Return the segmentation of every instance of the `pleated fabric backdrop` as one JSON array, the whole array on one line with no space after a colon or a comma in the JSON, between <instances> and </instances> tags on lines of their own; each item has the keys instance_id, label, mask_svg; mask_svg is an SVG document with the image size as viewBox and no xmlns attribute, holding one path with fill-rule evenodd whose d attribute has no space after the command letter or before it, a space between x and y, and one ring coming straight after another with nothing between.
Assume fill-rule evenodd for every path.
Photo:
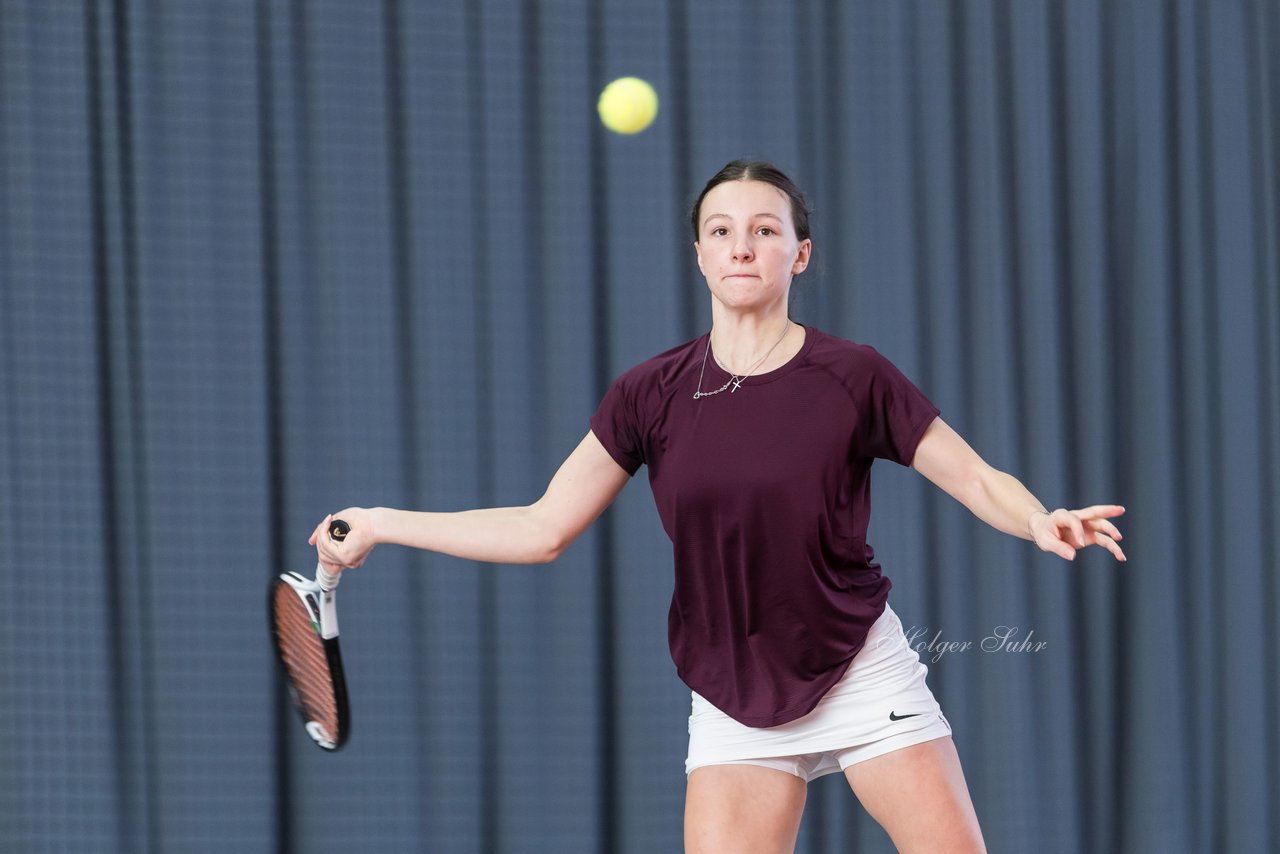
<instances>
[{"instance_id":1,"label":"pleated fabric backdrop","mask_svg":"<svg viewBox=\"0 0 1280 854\"><path fill-rule=\"evenodd\" d=\"M992 852L1262 852L1280 841L1280 701L1276 531L1280 474L1280 5L1272 2L689 2L45 2L0 1L0 849L27 852L676 851L681 843L688 694L665 648L671 557L643 475L558 562L544 567L483 565L387 547L345 581L340 602L355 721L350 746L334 757L312 748L284 704L266 639L265 583L278 570L314 566L306 536L325 513L353 503L444 510L531 503L578 440L611 377L708 328L709 300L694 263L684 210L704 181L733 156L773 159L808 189L815 207L815 263L794 287L793 317L879 348L904 370L990 463L1019 477L1050 507L1122 502L1127 565L1091 548L1071 564L994 531L907 468L877 465L873 543L954 733ZM813 783L797 851L892 850L838 774ZM656 125L633 139L606 134L593 113L598 89L622 74L651 79L663 102ZM991 649L1003 625L1028 647Z\"/></svg>"}]
</instances>

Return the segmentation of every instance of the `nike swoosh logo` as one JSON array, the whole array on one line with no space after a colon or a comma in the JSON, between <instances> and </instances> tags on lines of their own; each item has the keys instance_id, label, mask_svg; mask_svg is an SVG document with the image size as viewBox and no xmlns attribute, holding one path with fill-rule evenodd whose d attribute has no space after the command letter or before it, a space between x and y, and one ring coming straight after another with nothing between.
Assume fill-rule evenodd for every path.
<instances>
[{"instance_id":1,"label":"nike swoosh logo","mask_svg":"<svg viewBox=\"0 0 1280 854\"><path fill-rule=\"evenodd\" d=\"M904 715L900 716L891 711L889 717L890 721L897 721L916 716L922 713L916 713Z\"/></svg>"}]
</instances>

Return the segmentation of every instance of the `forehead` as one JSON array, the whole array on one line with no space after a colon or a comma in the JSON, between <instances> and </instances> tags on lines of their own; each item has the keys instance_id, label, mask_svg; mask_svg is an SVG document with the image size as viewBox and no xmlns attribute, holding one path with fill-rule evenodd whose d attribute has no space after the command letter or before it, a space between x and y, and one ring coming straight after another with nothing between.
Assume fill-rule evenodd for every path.
<instances>
[{"instance_id":1,"label":"forehead","mask_svg":"<svg viewBox=\"0 0 1280 854\"><path fill-rule=\"evenodd\" d=\"M782 191L770 184L760 181L726 181L711 189L703 199L700 213L703 221L717 213L736 217L745 217L760 213L771 213L785 222L790 222L790 200Z\"/></svg>"}]
</instances>

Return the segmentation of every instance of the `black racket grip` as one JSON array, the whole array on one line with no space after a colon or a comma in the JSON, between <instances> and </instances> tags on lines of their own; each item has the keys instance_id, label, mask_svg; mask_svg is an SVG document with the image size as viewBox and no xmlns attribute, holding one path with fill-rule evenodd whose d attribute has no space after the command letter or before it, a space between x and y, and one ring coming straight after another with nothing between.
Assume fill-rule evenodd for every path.
<instances>
[{"instance_id":1,"label":"black racket grip","mask_svg":"<svg viewBox=\"0 0 1280 854\"><path fill-rule=\"evenodd\" d=\"M339 583L340 573L329 573L322 564L317 563L316 581L323 591L328 593L333 591ZM332 519L328 532L331 539L338 542L343 541L350 532L350 525L341 519Z\"/></svg>"},{"instance_id":2,"label":"black racket grip","mask_svg":"<svg viewBox=\"0 0 1280 854\"><path fill-rule=\"evenodd\" d=\"M344 540L350 531L350 525L343 520L339 519L333 519L329 528L329 536L334 540L340 542Z\"/></svg>"}]
</instances>

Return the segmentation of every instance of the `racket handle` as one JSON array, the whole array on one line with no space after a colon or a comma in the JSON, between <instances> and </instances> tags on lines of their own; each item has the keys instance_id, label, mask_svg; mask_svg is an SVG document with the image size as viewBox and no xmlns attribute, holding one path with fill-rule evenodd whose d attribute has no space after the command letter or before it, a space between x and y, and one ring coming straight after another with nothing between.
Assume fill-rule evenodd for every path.
<instances>
[{"instance_id":1,"label":"racket handle","mask_svg":"<svg viewBox=\"0 0 1280 854\"><path fill-rule=\"evenodd\" d=\"M323 565L318 563L316 573L316 582L322 590L328 592L332 591L337 587L340 580L340 573L331 573L326 570Z\"/></svg>"},{"instance_id":2,"label":"racket handle","mask_svg":"<svg viewBox=\"0 0 1280 854\"><path fill-rule=\"evenodd\" d=\"M340 579L340 573L331 573L326 570L323 565L318 563L316 577L317 584L327 592L336 588ZM344 540L350 531L350 525L341 519L333 519L328 532L331 539L340 542Z\"/></svg>"}]
</instances>

